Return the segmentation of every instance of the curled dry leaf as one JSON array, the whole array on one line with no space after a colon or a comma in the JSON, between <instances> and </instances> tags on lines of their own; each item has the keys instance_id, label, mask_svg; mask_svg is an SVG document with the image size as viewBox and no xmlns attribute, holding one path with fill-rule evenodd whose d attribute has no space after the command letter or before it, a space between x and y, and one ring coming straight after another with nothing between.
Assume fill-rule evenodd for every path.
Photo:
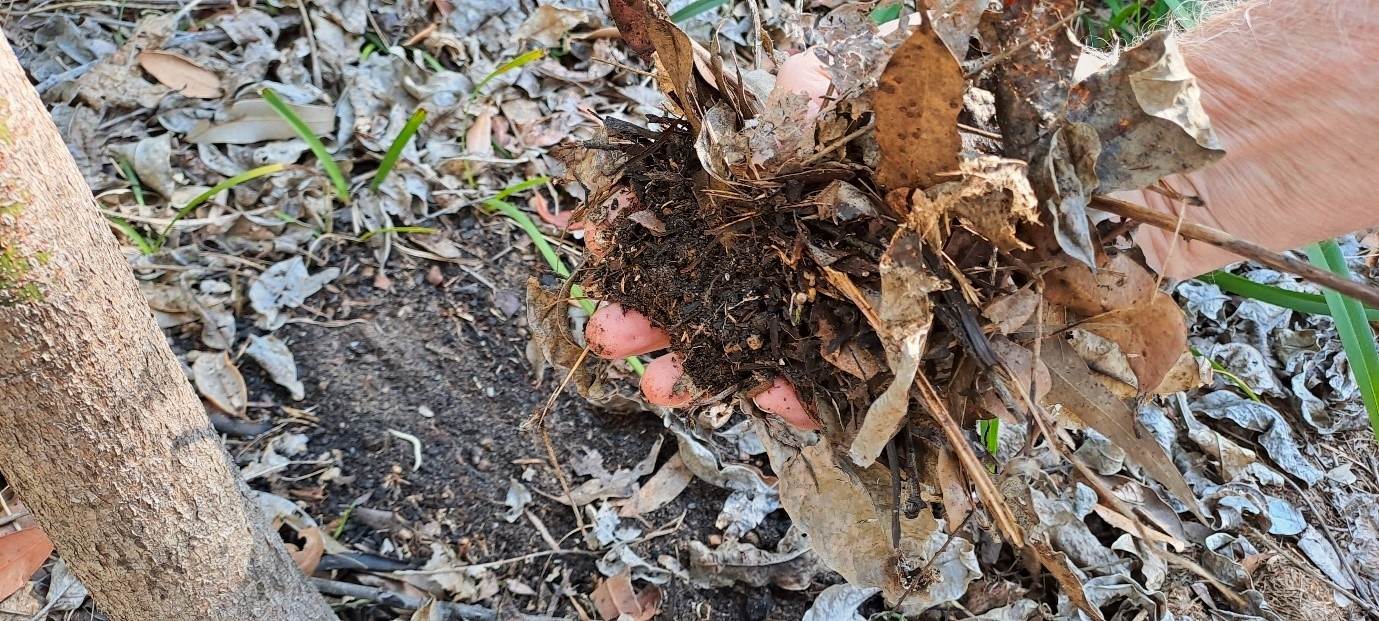
<instances>
[{"instance_id":1,"label":"curled dry leaf","mask_svg":"<svg viewBox=\"0 0 1379 621\"><path fill-rule=\"evenodd\" d=\"M1024 326L1035 313L1040 302L1040 297L1033 289L1022 289L989 301L982 310L983 316L994 323L998 332L1004 335L1009 335Z\"/></svg>"},{"instance_id":2,"label":"curled dry leaf","mask_svg":"<svg viewBox=\"0 0 1379 621\"><path fill-rule=\"evenodd\" d=\"M882 293L878 310L887 358L894 376L887 388L869 407L862 425L851 444L850 455L853 463L864 467L872 464L906 420L911 387L918 369L933 317L928 295L947 286L926 269L922 256L924 242L914 230L902 228L894 237L880 262Z\"/></svg>"},{"instance_id":3,"label":"curled dry leaf","mask_svg":"<svg viewBox=\"0 0 1379 621\"><path fill-rule=\"evenodd\" d=\"M617 25L620 36L628 46L644 60L650 61L655 50L649 30L649 22L665 18L665 9L658 0L609 0L610 13Z\"/></svg>"},{"instance_id":4,"label":"curled dry leaf","mask_svg":"<svg viewBox=\"0 0 1379 621\"><path fill-rule=\"evenodd\" d=\"M1127 308L1111 311L1088 319L1080 327L1114 342L1127 359L1137 381L1134 385L1145 393L1159 386L1187 350L1187 327L1181 310L1175 301L1166 294L1156 292L1146 300Z\"/></svg>"},{"instance_id":5,"label":"curled dry leaf","mask_svg":"<svg viewBox=\"0 0 1379 621\"><path fill-rule=\"evenodd\" d=\"M1046 403L1059 404L1084 424L1096 430L1125 452L1128 459L1145 470L1148 475L1162 485L1181 502L1204 524L1210 524L1198 505L1195 496L1181 473L1153 436L1139 424L1133 411L1119 398L1112 394L1094 378L1087 366L1060 336L1046 339L1041 349L1041 358L1049 370L1052 382Z\"/></svg>"},{"instance_id":6,"label":"curled dry leaf","mask_svg":"<svg viewBox=\"0 0 1379 621\"><path fill-rule=\"evenodd\" d=\"M162 84L188 97L204 99L214 99L220 97L222 93L221 83L217 74L183 55L165 50L147 50L137 56L139 65Z\"/></svg>"},{"instance_id":7,"label":"curled dry leaf","mask_svg":"<svg viewBox=\"0 0 1379 621\"><path fill-rule=\"evenodd\" d=\"M226 352L200 352L192 366L195 387L204 399L212 406L228 414L235 416L243 416L246 412L248 400L248 391L244 379Z\"/></svg>"},{"instance_id":8,"label":"curled dry leaf","mask_svg":"<svg viewBox=\"0 0 1379 621\"><path fill-rule=\"evenodd\" d=\"M1053 231L1060 248L1070 256L1089 266L1096 265L1096 250L1093 244L1087 208L1093 193L1099 186L1095 168L1101 148L1096 132L1091 126L1079 123L1071 123L1053 132L1047 154L1039 160L1038 179L1047 209L1053 216Z\"/></svg>"},{"instance_id":9,"label":"curled dry leaf","mask_svg":"<svg viewBox=\"0 0 1379 621\"><path fill-rule=\"evenodd\" d=\"M262 367L273 381L287 389L294 400L302 400L305 396L305 387L299 379L295 359L287 345L275 336L256 336L250 336L250 343L244 352Z\"/></svg>"},{"instance_id":10,"label":"curled dry leaf","mask_svg":"<svg viewBox=\"0 0 1379 621\"><path fill-rule=\"evenodd\" d=\"M638 593L633 586L630 571L625 571L600 582L591 595L592 599L601 619L605 621L648 621L658 614L662 593L657 586L651 584Z\"/></svg>"},{"instance_id":11,"label":"curled dry leaf","mask_svg":"<svg viewBox=\"0 0 1379 621\"><path fill-rule=\"evenodd\" d=\"M620 517L635 517L639 515L652 512L674 501L694 478L683 460L678 453L668 461L619 509Z\"/></svg>"},{"instance_id":12,"label":"curled dry leaf","mask_svg":"<svg viewBox=\"0 0 1379 621\"><path fill-rule=\"evenodd\" d=\"M1036 199L1028 181L1024 162L989 156L963 160L960 165L961 179L935 185L925 191L912 193L910 217L912 226L923 233L926 240L936 247L940 246L943 237L941 228L949 217L957 217L972 230L1006 251L1022 250L1031 247L1016 237L1016 225L1021 222L1037 222L1038 215Z\"/></svg>"},{"instance_id":13,"label":"curled dry leaf","mask_svg":"<svg viewBox=\"0 0 1379 621\"><path fill-rule=\"evenodd\" d=\"M741 583L756 587L775 586L788 590L800 591L810 588L814 577L824 569L811 549L810 543L803 531L797 526L792 526L773 551L763 550L749 543L729 539L712 550L698 541L690 541L690 578L695 584L705 588L723 587Z\"/></svg>"},{"instance_id":14,"label":"curled dry leaf","mask_svg":"<svg viewBox=\"0 0 1379 621\"><path fill-rule=\"evenodd\" d=\"M554 5L544 4L537 7L517 29L513 34L520 40L532 40L546 47L558 47L565 34L574 27L589 21L590 17L586 11L575 9L569 9Z\"/></svg>"},{"instance_id":15,"label":"curled dry leaf","mask_svg":"<svg viewBox=\"0 0 1379 621\"><path fill-rule=\"evenodd\" d=\"M901 540L899 550L890 544L892 509L889 498L890 475L879 465L859 469L839 462L826 440L799 449L788 447L760 429L773 470L778 474L781 502L799 527L809 534L810 544L822 561L854 585L879 587L892 605L904 597L903 611L911 614L962 597L969 583L980 575L972 543L959 537L948 538L941 523L925 510L914 519L901 515ZM924 577L902 575L902 568L930 570Z\"/></svg>"},{"instance_id":16,"label":"curled dry leaf","mask_svg":"<svg viewBox=\"0 0 1379 621\"><path fill-rule=\"evenodd\" d=\"M1096 159L1096 174L1102 192L1144 188L1166 176L1198 169L1219 159L1225 153L1200 102L1201 92L1183 57L1175 38L1160 31L1133 48L1123 52L1114 66L1092 75L1071 90L1068 120L1092 127L1100 139L1100 157Z\"/></svg>"},{"instance_id":17,"label":"curled dry leaf","mask_svg":"<svg viewBox=\"0 0 1379 621\"><path fill-rule=\"evenodd\" d=\"M904 188L924 189L933 184L939 173L956 170L961 143L957 127L957 117L961 109L965 83L959 63L931 27L923 26L916 29L891 57L881 77L873 102L876 119L876 136L880 149L881 158L876 173L877 182L889 191Z\"/></svg>"}]
</instances>

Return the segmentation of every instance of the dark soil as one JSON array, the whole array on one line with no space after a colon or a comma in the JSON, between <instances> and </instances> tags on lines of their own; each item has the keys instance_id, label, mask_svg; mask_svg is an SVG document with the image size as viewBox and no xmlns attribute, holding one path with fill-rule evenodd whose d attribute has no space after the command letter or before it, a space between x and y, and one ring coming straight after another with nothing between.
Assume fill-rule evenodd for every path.
<instances>
[{"instance_id":1,"label":"dark soil","mask_svg":"<svg viewBox=\"0 0 1379 621\"><path fill-rule=\"evenodd\" d=\"M491 562L549 549L534 526L524 518L508 524L501 516L509 482L530 468L535 475L526 483L537 497L528 507L569 553L502 565L499 577L516 579L538 591L538 597L516 596L505 590L483 605L544 613L552 599L560 599L555 614L579 617L565 598L554 593L562 579L547 583L556 568L565 568L570 593L589 594L599 578L595 558L577 532L571 509L538 493L560 493L539 439L517 429L556 388L563 375L550 372L537 384L523 353L527 339L521 290L534 262L505 223L494 221L457 223L475 255L500 258L475 262L474 270L493 283L493 290L451 264L444 267L444 286L428 285L425 266L391 274L392 290L375 289L370 269L349 269L332 290L313 299L333 321L352 321L342 327L294 324L279 332L295 353L308 396L300 406L319 416L319 425L308 429L311 456L333 451L350 482L312 487L312 480L286 482L315 468L301 467L285 472L273 491L310 503L311 513L326 525L352 505L397 512L404 523L399 531L384 533L353 518L339 537L346 545L421 564L429 555L431 541L443 542L473 562ZM610 470L640 461L660 434L669 437L659 459L662 464L674 454L674 440L654 415L618 415L593 409L577 397L563 396L547 417L551 437L563 464L585 449L598 449ZM663 619L799 619L814 594L750 588L699 590L678 579L664 586ZM645 559L669 553L688 566L687 541L707 541L726 492L697 480L671 505L644 516L646 532L684 515L684 525L675 533L636 547ZM411 444L388 434L390 429L414 435L422 441L423 465L414 473ZM349 619L395 619L396 612L366 608L347 612ZM788 522L779 511L758 529L765 540ZM369 260L365 251L353 249L354 256L331 263L357 266ZM260 386L257 369L248 364L251 383ZM271 397L285 404L288 397L278 390ZM423 405L435 414L429 418L419 413ZM400 549L385 551L385 538ZM503 252L515 243L518 252Z\"/></svg>"},{"instance_id":2,"label":"dark soil","mask_svg":"<svg viewBox=\"0 0 1379 621\"><path fill-rule=\"evenodd\" d=\"M813 206L808 201L789 201L785 192L767 191L753 196L713 185L698 163L688 127L671 122L654 142L642 134L628 135L630 158L623 171L643 211L637 218L623 213L613 222L612 254L589 271L583 282L592 295L639 311L670 334L673 349L683 357L683 366L695 387L710 395L734 388L753 388L784 372L807 390L813 378L805 369L817 366L818 349L808 317L815 302L801 264L807 262L804 230L795 211Z\"/></svg>"}]
</instances>

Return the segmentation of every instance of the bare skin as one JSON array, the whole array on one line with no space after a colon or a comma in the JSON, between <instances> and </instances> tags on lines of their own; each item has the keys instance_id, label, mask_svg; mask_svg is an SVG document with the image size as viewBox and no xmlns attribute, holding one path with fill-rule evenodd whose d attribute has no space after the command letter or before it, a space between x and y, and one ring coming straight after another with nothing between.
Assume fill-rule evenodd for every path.
<instances>
[{"instance_id":1,"label":"bare skin","mask_svg":"<svg viewBox=\"0 0 1379 621\"><path fill-rule=\"evenodd\" d=\"M1202 87L1205 106L1227 150L1227 157L1206 169L1165 181L1184 194L1205 198L1205 207L1187 207L1150 192L1125 192L1123 198L1176 213L1183 212L1187 220L1214 226L1279 251L1375 225L1379 220L1369 181L1374 162L1379 162L1379 80L1372 59L1379 56L1379 0L1327 3L1325 7L1302 6L1280 0L1256 0L1214 17L1183 37L1183 51ZM651 353L669 347L669 337L637 311L607 304L596 312L585 332L592 352L609 359ZM1211 246L1174 240L1162 231L1141 229L1136 236L1152 266L1173 277L1190 277L1241 259ZM665 354L650 362L640 384L648 402L673 407L688 405L699 395L685 380L676 354ZM819 103L830 86L825 69L812 53L804 53L782 63L772 100L784 93L802 93ZM820 428L791 384L780 377L753 399L758 408L804 430ZM609 250L597 241L590 248L597 258ZM602 241L599 226L589 226L585 234ZM819 108L811 105L809 123Z\"/></svg>"}]
</instances>

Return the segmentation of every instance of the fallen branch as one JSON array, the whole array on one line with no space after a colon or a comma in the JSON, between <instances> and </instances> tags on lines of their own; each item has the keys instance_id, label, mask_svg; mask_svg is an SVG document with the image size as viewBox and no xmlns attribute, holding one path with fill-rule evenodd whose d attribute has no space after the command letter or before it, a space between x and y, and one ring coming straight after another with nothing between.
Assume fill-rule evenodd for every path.
<instances>
[{"instance_id":1,"label":"fallen branch","mask_svg":"<svg viewBox=\"0 0 1379 621\"><path fill-rule=\"evenodd\" d=\"M427 600L420 597L398 593L368 586L319 578L311 578L310 582L322 594L368 600L378 604L401 609L415 610L425 605ZM506 612L500 616L498 612L483 606L450 602L437 601L432 606L443 613L442 619L449 621L528 621L556 621L563 618Z\"/></svg>"},{"instance_id":2,"label":"fallen branch","mask_svg":"<svg viewBox=\"0 0 1379 621\"><path fill-rule=\"evenodd\" d=\"M1172 232L1176 230L1181 237L1210 244L1269 267L1290 273L1310 282L1329 288L1358 300L1372 307L1379 306L1379 289L1346 279L1316 267L1302 260L1272 251L1253 242L1241 239L1215 228L1187 222L1182 222L1180 227L1178 218L1174 215L1106 196L1097 195L1092 198L1091 207Z\"/></svg>"}]
</instances>

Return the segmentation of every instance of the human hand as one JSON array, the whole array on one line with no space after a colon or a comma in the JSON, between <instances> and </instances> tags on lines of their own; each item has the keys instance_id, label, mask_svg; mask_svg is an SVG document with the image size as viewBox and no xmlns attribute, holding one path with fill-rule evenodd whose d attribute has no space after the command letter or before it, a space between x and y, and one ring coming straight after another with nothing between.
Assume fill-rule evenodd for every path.
<instances>
[{"instance_id":1,"label":"human hand","mask_svg":"<svg viewBox=\"0 0 1379 621\"><path fill-rule=\"evenodd\" d=\"M1193 173L1163 180L1176 192L1201 199L1202 207L1191 207L1154 192L1124 192L1118 197L1172 213L1185 212L1184 221L1211 226L1280 252L1379 224L1379 212L1373 208L1372 170L1379 155L1379 71L1372 60L1379 55L1379 16L1368 2L1328 4L1324 10L1303 4L1257 0L1241 4L1184 34L1181 43L1186 62L1202 88L1202 103L1227 153L1220 161ZM1134 235L1151 266L1170 277L1189 278L1243 258L1211 245L1179 239L1165 231L1142 226Z\"/></svg>"}]
</instances>

